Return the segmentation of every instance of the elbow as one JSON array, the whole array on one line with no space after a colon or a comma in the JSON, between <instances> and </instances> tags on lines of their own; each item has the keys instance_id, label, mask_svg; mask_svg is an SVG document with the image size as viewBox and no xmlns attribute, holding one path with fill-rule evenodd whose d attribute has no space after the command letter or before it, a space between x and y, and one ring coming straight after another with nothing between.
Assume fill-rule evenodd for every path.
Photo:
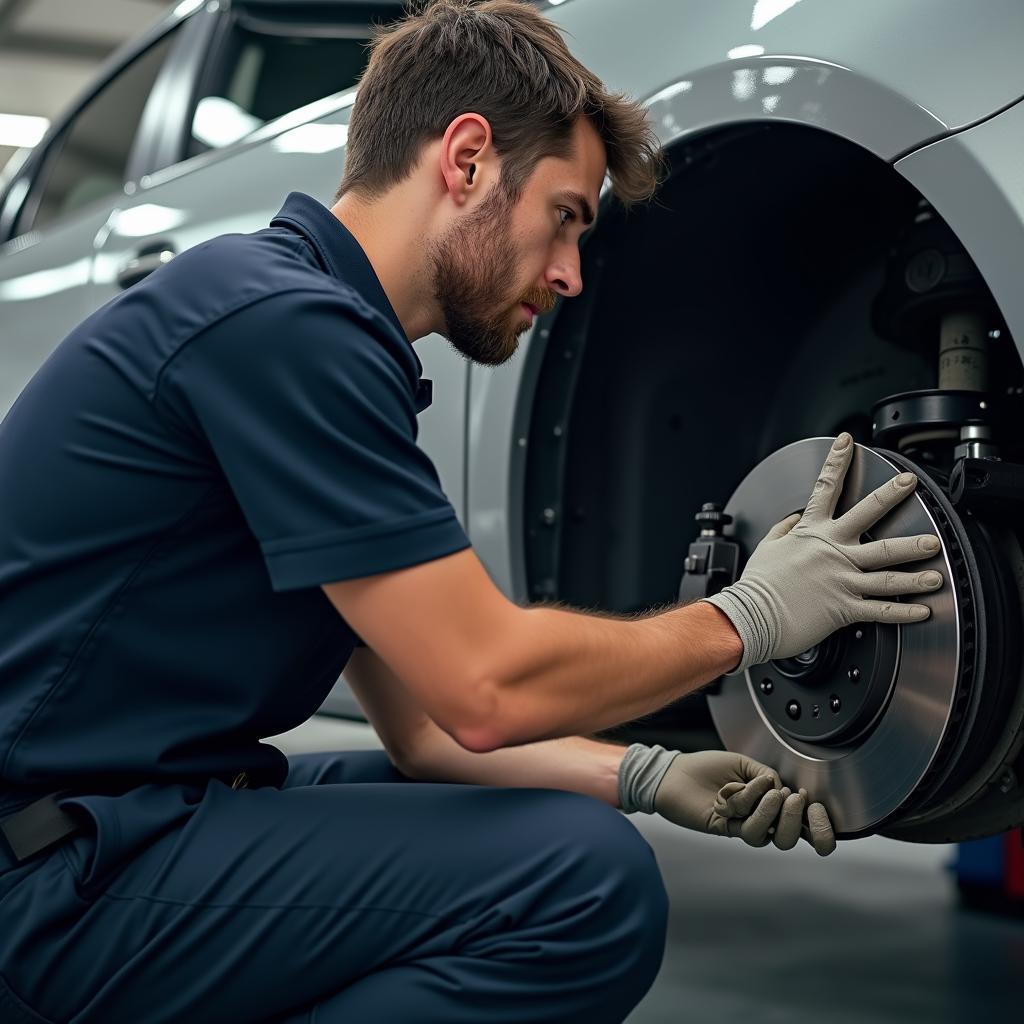
<instances>
[{"instance_id":1,"label":"elbow","mask_svg":"<svg viewBox=\"0 0 1024 1024\"><path fill-rule=\"evenodd\" d=\"M462 748L472 753L487 753L501 748L503 744L497 737L494 731L486 727L470 727L460 729L452 736Z\"/></svg>"},{"instance_id":2,"label":"elbow","mask_svg":"<svg viewBox=\"0 0 1024 1024\"><path fill-rule=\"evenodd\" d=\"M507 746L500 707L499 688L495 682L477 683L466 691L473 693L474 699L470 707L464 710L461 719L449 734L464 749L473 753L487 753Z\"/></svg>"}]
</instances>

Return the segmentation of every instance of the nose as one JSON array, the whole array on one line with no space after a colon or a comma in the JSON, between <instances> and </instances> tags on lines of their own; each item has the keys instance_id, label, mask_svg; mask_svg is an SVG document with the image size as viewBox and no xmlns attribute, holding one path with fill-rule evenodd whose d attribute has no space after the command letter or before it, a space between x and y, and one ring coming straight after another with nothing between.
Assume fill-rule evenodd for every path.
<instances>
[{"instance_id":1,"label":"nose","mask_svg":"<svg viewBox=\"0 0 1024 1024\"><path fill-rule=\"evenodd\" d=\"M566 297L574 297L580 294L582 290L582 280L578 250L573 246L571 254L565 255L560 254L549 266L546 276L547 285L559 294Z\"/></svg>"}]
</instances>

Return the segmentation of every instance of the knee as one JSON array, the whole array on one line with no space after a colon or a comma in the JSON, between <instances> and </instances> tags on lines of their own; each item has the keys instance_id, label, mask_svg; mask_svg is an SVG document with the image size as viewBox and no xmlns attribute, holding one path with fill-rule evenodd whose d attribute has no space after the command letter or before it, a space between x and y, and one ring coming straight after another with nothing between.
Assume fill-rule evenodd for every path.
<instances>
[{"instance_id":1,"label":"knee","mask_svg":"<svg viewBox=\"0 0 1024 1024\"><path fill-rule=\"evenodd\" d=\"M572 881L567 883L575 895L579 906L592 907L594 914L578 921L580 935L587 946L595 982L604 992L603 1001L611 998L621 1001L616 1012L628 1012L648 991L660 969L664 957L669 909L668 896L655 856L648 842L625 815L593 798L570 795L561 808L563 833L571 844Z\"/></svg>"},{"instance_id":2,"label":"knee","mask_svg":"<svg viewBox=\"0 0 1024 1024\"><path fill-rule=\"evenodd\" d=\"M575 878L601 897L607 921L619 939L636 944L637 948L660 961L663 952L668 913L668 897L658 865L650 845L627 817L617 810L593 798L565 793L568 798L559 812L563 833L572 847ZM612 916L619 918L612 926Z\"/></svg>"}]
</instances>

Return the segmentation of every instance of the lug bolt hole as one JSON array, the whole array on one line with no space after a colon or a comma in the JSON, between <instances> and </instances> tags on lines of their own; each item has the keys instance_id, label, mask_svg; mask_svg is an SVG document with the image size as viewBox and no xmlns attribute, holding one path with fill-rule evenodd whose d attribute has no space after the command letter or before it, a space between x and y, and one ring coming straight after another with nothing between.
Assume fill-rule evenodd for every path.
<instances>
[{"instance_id":1,"label":"lug bolt hole","mask_svg":"<svg viewBox=\"0 0 1024 1024\"><path fill-rule=\"evenodd\" d=\"M831 695L829 705L831 710L834 714L838 714L841 709L841 700L836 694Z\"/></svg>"},{"instance_id":2,"label":"lug bolt hole","mask_svg":"<svg viewBox=\"0 0 1024 1024\"><path fill-rule=\"evenodd\" d=\"M774 684L772 680L767 677L760 682L760 688L763 694L768 695L772 694L774 688Z\"/></svg>"},{"instance_id":3,"label":"lug bolt hole","mask_svg":"<svg viewBox=\"0 0 1024 1024\"><path fill-rule=\"evenodd\" d=\"M855 683L859 681L861 674L859 668L853 665L848 671L848 677Z\"/></svg>"},{"instance_id":4,"label":"lug bolt hole","mask_svg":"<svg viewBox=\"0 0 1024 1024\"><path fill-rule=\"evenodd\" d=\"M786 705L786 713L791 719L796 720L800 718L802 710L799 702L792 700Z\"/></svg>"}]
</instances>

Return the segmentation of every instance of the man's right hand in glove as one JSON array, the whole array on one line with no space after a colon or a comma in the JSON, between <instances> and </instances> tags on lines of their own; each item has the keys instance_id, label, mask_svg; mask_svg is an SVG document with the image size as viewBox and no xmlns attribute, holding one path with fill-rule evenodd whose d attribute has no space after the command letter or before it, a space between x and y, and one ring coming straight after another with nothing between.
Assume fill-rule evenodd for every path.
<instances>
[{"instance_id":1,"label":"man's right hand in glove","mask_svg":"<svg viewBox=\"0 0 1024 1024\"><path fill-rule=\"evenodd\" d=\"M803 513L793 514L774 526L753 552L739 580L706 600L727 616L743 642L744 653L734 672L774 659L794 656L816 645L837 630L854 622L910 623L926 619L930 613L926 606L887 600L897 595L932 592L942 586L943 576L937 572L892 572L888 567L935 556L941 548L937 536L923 535L861 543L859 537L913 492L918 478L912 473L900 474L872 492L840 518L832 519L855 448L850 434L843 433L835 440Z\"/></svg>"}]
</instances>

